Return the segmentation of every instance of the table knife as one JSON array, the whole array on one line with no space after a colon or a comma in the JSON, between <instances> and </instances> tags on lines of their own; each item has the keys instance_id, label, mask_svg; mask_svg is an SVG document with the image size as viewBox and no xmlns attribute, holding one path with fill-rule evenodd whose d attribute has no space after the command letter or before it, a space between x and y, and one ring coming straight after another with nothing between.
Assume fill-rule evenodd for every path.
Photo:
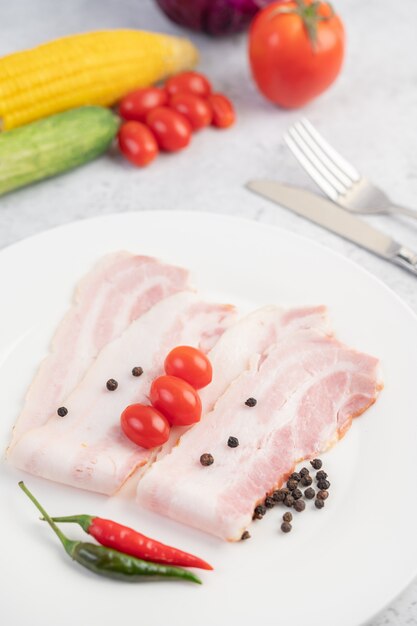
<instances>
[{"instance_id":1,"label":"table knife","mask_svg":"<svg viewBox=\"0 0 417 626\"><path fill-rule=\"evenodd\" d=\"M285 185L272 180L252 180L247 183L247 188L311 221L383 258L392 262L404 268L417 275L417 253L402 245L388 235L348 212L334 203L321 196L306 190Z\"/></svg>"}]
</instances>

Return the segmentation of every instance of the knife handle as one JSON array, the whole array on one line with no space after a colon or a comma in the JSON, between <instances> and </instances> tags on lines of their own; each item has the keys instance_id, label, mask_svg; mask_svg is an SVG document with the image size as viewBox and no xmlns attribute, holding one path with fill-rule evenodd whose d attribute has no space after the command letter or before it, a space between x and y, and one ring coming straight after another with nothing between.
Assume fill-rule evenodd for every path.
<instances>
[{"instance_id":1,"label":"knife handle","mask_svg":"<svg viewBox=\"0 0 417 626\"><path fill-rule=\"evenodd\" d=\"M394 256L393 259L395 263L408 270L417 276L417 254L412 251L404 246L401 246Z\"/></svg>"}]
</instances>

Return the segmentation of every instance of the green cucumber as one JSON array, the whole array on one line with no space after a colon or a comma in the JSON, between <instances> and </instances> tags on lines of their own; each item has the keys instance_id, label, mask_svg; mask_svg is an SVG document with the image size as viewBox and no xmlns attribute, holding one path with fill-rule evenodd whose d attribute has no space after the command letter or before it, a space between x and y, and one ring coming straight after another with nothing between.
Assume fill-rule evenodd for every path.
<instances>
[{"instance_id":1,"label":"green cucumber","mask_svg":"<svg viewBox=\"0 0 417 626\"><path fill-rule=\"evenodd\" d=\"M119 119L108 109L97 106L85 106L51 116L18 128L0 133L0 195L4 194L18 188L72 169L93 159L105 152L116 135L119 125Z\"/></svg>"}]
</instances>

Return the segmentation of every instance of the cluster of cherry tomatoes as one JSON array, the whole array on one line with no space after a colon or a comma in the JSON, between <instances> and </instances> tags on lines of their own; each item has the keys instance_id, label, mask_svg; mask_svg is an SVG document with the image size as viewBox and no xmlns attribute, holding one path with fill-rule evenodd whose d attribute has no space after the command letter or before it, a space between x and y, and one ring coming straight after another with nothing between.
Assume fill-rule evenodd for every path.
<instances>
[{"instance_id":1,"label":"cluster of cherry tomatoes","mask_svg":"<svg viewBox=\"0 0 417 626\"><path fill-rule=\"evenodd\" d=\"M152 382L149 396L152 405L136 404L129 405L121 415L121 426L124 433L129 439L141 447L149 449L163 444L168 440L171 426L188 426L197 422L201 419L202 406L197 390L206 386L212 381L212 367L204 353L190 346L180 346L173 349L166 358L164 364L165 374L157 378Z\"/></svg>"},{"instance_id":2,"label":"cluster of cherry tomatoes","mask_svg":"<svg viewBox=\"0 0 417 626\"><path fill-rule=\"evenodd\" d=\"M210 125L220 128L227 128L235 122L235 113L231 101L221 93L213 93L211 85L205 76L196 72L184 72L169 79L163 87L150 87L131 92L122 99L119 106L119 114L124 121L119 129L118 142L122 154L136 166L145 166L154 160L160 150L174 152L185 148L189 143L193 132Z\"/></svg>"}]
</instances>

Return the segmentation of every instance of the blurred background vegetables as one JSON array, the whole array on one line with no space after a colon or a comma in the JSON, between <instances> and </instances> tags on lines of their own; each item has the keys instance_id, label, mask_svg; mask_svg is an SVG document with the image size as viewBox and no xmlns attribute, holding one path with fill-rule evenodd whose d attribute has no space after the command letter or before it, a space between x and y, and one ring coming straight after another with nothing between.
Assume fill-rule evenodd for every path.
<instances>
[{"instance_id":1,"label":"blurred background vegetables","mask_svg":"<svg viewBox=\"0 0 417 626\"><path fill-rule=\"evenodd\" d=\"M118 29L66 36L20 52L16 52L0 58L0 130L7 130L0 134L0 194L71 169L104 153L117 135L119 151L134 166L143 167L153 162L160 152L177 152L190 145L193 133L208 126L225 129L233 125L236 118L234 104L222 93L214 92L210 79L193 69L198 61L198 51L189 39L138 30ZM241 30L251 23L248 39L250 65L256 85L265 97L281 107L290 108L301 106L324 91L334 80L340 70L344 53L344 26L329 3L315 0L156 0L162 8L174 21L216 36ZM105 108L117 104L119 117Z\"/></svg>"},{"instance_id":2,"label":"blurred background vegetables","mask_svg":"<svg viewBox=\"0 0 417 626\"><path fill-rule=\"evenodd\" d=\"M212 86L206 75L193 71L186 71L169 78L163 86L136 90L126 95L119 104L119 114L123 121L118 136L119 151L133 164L139 167L146 166L154 160L160 150L166 152L177 152L187 147L192 140L192 133L211 125L223 130L234 124L236 116L233 105L227 97L220 93L212 93Z\"/></svg>"},{"instance_id":3,"label":"blurred background vegetables","mask_svg":"<svg viewBox=\"0 0 417 626\"><path fill-rule=\"evenodd\" d=\"M259 9L269 4L272 0L156 0L158 4L170 19L183 26L215 36L235 33L246 29L249 25L251 20Z\"/></svg>"},{"instance_id":4,"label":"blurred background vegetables","mask_svg":"<svg viewBox=\"0 0 417 626\"><path fill-rule=\"evenodd\" d=\"M122 125L118 134L118 143L120 152L133 164L139 167L144 167L153 161L157 155L159 151L158 145L155 137L151 130L143 123L138 121L130 120Z\"/></svg>"},{"instance_id":5,"label":"blurred background vegetables","mask_svg":"<svg viewBox=\"0 0 417 626\"><path fill-rule=\"evenodd\" d=\"M0 195L15 189L69 170L88 162L102 154L107 150L117 133L119 126L119 119L108 109L96 106L87 106L66 111L6 132L0 133Z\"/></svg>"},{"instance_id":6,"label":"blurred background vegetables","mask_svg":"<svg viewBox=\"0 0 417 626\"><path fill-rule=\"evenodd\" d=\"M257 86L266 98L284 108L294 108L302 106L320 94L332 84L340 71L344 55L344 30L343 25L330 3L313 0L298 0L287 2L274 2L258 13L251 24L249 36L249 56L252 73Z\"/></svg>"},{"instance_id":7,"label":"blurred background vegetables","mask_svg":"<svg viewBox=\"0 0 417 626\"><path fill-rule=\"evenodd\" d=\"M198 63L198 52L191 42L186 39L149 32L132 30L108 30L69 36L46 43L34 48L11 54L0 58L0 129L6 130L19 126L48 115L86 104L112 105L128 92L135 88L149 86L157 81L184 70L193 68Z\"/></svg>"}]
</instances>

